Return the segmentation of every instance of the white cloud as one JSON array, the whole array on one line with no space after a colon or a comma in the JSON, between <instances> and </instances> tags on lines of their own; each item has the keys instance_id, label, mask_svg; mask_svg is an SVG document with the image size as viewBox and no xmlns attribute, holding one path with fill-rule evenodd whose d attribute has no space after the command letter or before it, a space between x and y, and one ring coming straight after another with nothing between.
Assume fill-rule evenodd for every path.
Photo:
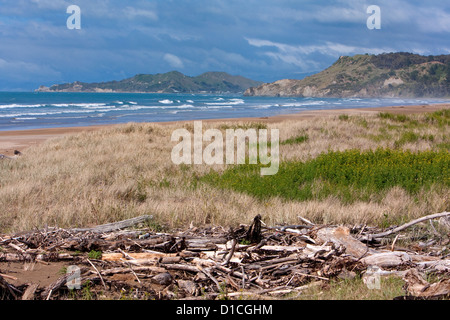
<instances>
[{"instance_id":1,"label":"white cloud","mask_svg":"<svg viewBox=\"0 0 450 320\"><path fill-rule=\"evenodd\" d=\"M158 16L155 12L150 10L140 9L128 6L123 11L125 15L128 19L133 19L139 17L145 18L153 21L157 21L158 20Z\"/></svg>"},{"instance_id":2,"label":"white cloud","mask_svg":"<svg viewBox=\"0 0 450 320\"><path fill-rule=\"evenodd\" d=\"M176 68L184 68L184 65L181 59L175 55L168 53L166 54L165 54L163 58L171 67Z\"/></svg>"},{"instance_id":3,"label":"white cloud","mask_svg":"<svg viewBox=\"0 0 450 320\"><path fill-rule=\"evenodd\" d=\"M321 65L314 56L320 54L336 58L342 55L350 55L367 53L376 54L387 52L396 51L389 48L371 48L352 46L339 43L329 42L318 45L292 45L270 41L271 40L253 39L246 38L249 44L259 48L266 47L270 48L262 54L265 55L273 59L282 61L289 64L299 67L302 71L307 72L319 69Z\"/></svg>"}]
</instances>

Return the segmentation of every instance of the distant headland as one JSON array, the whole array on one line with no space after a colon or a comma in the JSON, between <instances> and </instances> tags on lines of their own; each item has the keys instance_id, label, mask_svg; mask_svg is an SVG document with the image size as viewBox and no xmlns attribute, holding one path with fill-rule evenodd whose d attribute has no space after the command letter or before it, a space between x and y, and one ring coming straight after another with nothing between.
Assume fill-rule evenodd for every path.
<instances>
[{"instance_id":1,"label":"distant headland","mask_svg":"<svg viewBox=\"0 0 450 320\"><path fill-rule=\"evenodd\" d=\"M97 83L88 83L76 81L72 83L56 84L49 87L41 86L35 91L39 92L113 92L146 93L241 93L251 87L257 86L262 84L262 82L256 81L240 76L236 76L223 72L207 72L195 77L187 76L177 71L167 72L169 73L157 74L139 74L132 77L119 81L113 81Z\"/></svg>"},{"instance_id":2,"label":"distant headland","mask_svg":"<svg viewBox=\"0 0 450 320\"><path fill-rule=\"evenodd\" d=\"M321 72L300 80L286 79L250 88L243 94L247 96L312 97L329 97L344 98L349 97L372 98L380 97L387 98L417 98L421 97L442 98L450 97L450 55L425 56L409 53L402 52L398 53L388 53L377 55L356 55L352 57L344 56L340 57L333 65Z\"/></svg>"}]
</instances>

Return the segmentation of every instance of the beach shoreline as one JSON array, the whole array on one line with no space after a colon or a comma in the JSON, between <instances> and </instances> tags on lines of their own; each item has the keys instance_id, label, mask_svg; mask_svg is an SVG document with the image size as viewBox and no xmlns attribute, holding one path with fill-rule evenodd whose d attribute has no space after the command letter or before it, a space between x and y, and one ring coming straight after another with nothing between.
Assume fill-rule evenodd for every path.
<instances>
[{"instance_id":1,"label":"beach shoreline","mask_svg":"<svg viewBox=\"0 0 450 320\"><path fill-rule=\"evenodd\" d=\"M280 123L284 121L306 120L314 117L333 116L337 116L342 114L355 115L364 115L375 114L381 112L389 112L399 114L409 114L429 112L450 108L450 103L442 103L438 104L426 104L382 107L366 108L351 108L315 110L298 112L298 113L279 115L266 117L262 117L211 119L201 120L208 123L237 122L249 122ZM47 128L10 131L0 131L0 154L10 156L14 155L15 150L22 152L32 146L40 144L49 139L65 135L89 131L93 131L114 126L123 125L124 123L117 124L88 126L82 127L69 127ZM157 124L166 125L181 123L192 122L196 120L184 120L182 121L153 122Z\"/></svg>"}]
</instances>

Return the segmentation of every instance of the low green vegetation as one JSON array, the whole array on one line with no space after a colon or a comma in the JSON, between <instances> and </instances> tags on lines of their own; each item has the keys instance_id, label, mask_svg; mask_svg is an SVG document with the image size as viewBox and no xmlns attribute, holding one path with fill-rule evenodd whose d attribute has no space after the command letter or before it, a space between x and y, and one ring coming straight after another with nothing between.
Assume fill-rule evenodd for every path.
<instances>
[{"instance_id":1,"label":"low green vegetation","mask_svg":"<svg viewBox=\"0 0 450 320\"><path fill-rule=\"evenodd\" d=\"M334 280L322 286L314 286L304 291L294 299L305 300L392 300L393 298L405 295L404 282L400 277L382 277L380 280L380 289L369 289L363 280L361 276L357 275L355 278L338 281L339 280Z\"/></svg>"},{"instance_id":2,"label":"low green vegetation","mask_svg":"<svg viewBox=\"0 0 450 320\"><path fill-rule=\"evenodd\" d=\"M434 184L442 185L446 187L450 187L450 177L449 173L450 161L449 153L445 151L431 151L415 152L393 149L378 149L363 152L356 150L323 153L316 158L305 162L294 161L281 163L278 174L271 176L260 176L259 166L253 165L242 165L229 168L224 173L211 172L200 179L206 182L224 189L230 189L252 195L260 199L266 199L272 197L279 197L288 200L304 201L315 199L320 200L330 196L335 196L339 198L345 203L352 203L358 200L381 199L384 192L396 186L400 187L413 195L417 194L423 189L428 189Z\"/></svg>"},{"instance_id":3,"label":"low green vegetation","mask_svg":"<svg viewBox=\"0 0 450 320\"><path fill-rule=\"evenodd\" d=\"M90 259L94 259L99 260L102 258L102 252L100 251L91 250L88 254L88 258Z\"/></svg>"},{"instance_id":4,"label":"low green vegetation","mask_svg":"<svg viewBox=\"0 0 450 320\"><path fill-rule=\"evenodd\" d=\"M410 119L409 117L403 114L382 113L379 113L379 117L383 119L386 119L399 122L405 122Z\"/></svg>"},{"instance_id":5,"label":"low green vegetation","mask_svg":"<svg viewBox=\"0 0 450 320\"><path fill-rule=\"evenodd\" d=\"M233 125L224 124L219 127L219 129L224 130L231 129L236 130L240 129L244 130L253 129L257 130L268 129L267 124L259 122L250 122L246 123Z\"/></svg>"},{"instance_id":6,"label":"low green vegetation","mask_svg":"<svg viewBox=\"0 0 450 320\"><path fill-rule=\"evenodd\" d=\"M372 134L366 136L376 142L384 141L392 139L392 135L388 132L394 133L397 132L400 137L395 138L394 145L395 148L400 148L409 143L417 143L421 141L432 142L436 140L436 134L427 133L427 129L434 127L441 131L444 142L435 144L433 148L439 150L450 150L447 140L446 130L450 124L450 112L448 108L434 112L425 114L423 117L414 117L401 114L385 113L379 113L377 117L385 121L384 126L380 128L380 134L376 135Z\"/></svg>"},{"instance_id":7,"label":"low green vegetation","mask_svg":"<svg viewBox=\"0 0 450 320\"><path fill-rule=\"evenodd\" d=\"M291 138L281 142L281 145L290 145L299 144L305 142L309 140L309 136L306 134L304 135L302 135Z\"/></svg>"},{"instance_id":8,"label":"low green vegetation","mask_svg":"<svg viewBox=\"0 0 450 320\"><path fill-rule=\"evenodd\" d=\"M450 126L450 109L444 109L431 113L429 113L425 116L426 122L433 124L437 124L440 127Z\"/></svg>"}]
</instances>

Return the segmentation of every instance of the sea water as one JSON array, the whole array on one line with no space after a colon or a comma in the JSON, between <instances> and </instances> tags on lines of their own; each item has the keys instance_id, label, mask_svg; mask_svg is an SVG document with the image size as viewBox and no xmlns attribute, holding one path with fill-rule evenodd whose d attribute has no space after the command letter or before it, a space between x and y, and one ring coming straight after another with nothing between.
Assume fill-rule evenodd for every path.
<instances>
[{"instance_id":1,"label":"sea water","mask_svg":"<svg viewBox=\"0 0 450 320\"><path fill-rule=\"evenodd\" d=\"M56 93L34 92L0 92L0 130L20 130L41 128L70 127L112 124L135 122L157 122L249 117L264 117L294 113L310 110L392 106L401 105L412 105L450 102L448 100L426 99L386 99L332 98L291 98L269 97L247 97L237 94L192 94L116 93Z\"/></svg>"}]
</instances>

